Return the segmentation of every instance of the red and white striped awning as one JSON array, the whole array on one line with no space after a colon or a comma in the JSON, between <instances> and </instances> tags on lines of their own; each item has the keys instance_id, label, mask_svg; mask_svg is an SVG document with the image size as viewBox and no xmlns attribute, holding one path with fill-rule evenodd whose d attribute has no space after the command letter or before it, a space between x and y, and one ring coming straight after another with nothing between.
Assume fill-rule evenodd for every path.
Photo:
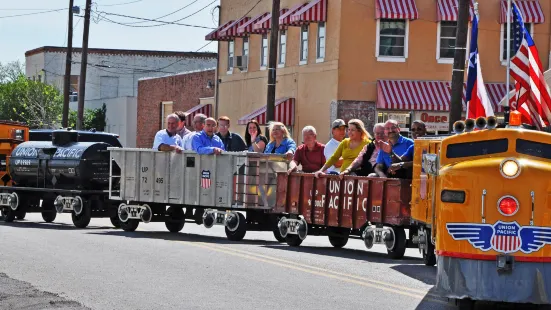
<instances>
[{"instance_id":1,"label":"red and white striped awning","mask_svg":"<svg viewBox=\"0 0 551 310\"><path fill-rule=\"evenodd\" d=\"M458 12L459 0L438 0L437 5L437 21L458 21ZM470 19L472 21L475 14L472 2L471 0L469 7Z\"/></svg>"},{"instance_id":2,"label":"red and white striped awning","mask_svg":"<svg viewBox=\"0 0 551 310\"><path fill-rule=\"evenodd\" d=\"M418 19L419 16L415 1L416 0L376 0L376 19L410 19L408 20Z\"/></svg>"},{"instance_id":3,"label":"red and white striped awning","mask_svg":"<svg viewBox=\"0 0 551 310\"><path fill-rule=\"evenodd\" d=\"M257 34L262 33L262 31L253 29L254 24L255 24L264 18L268 15L272 15L270 13L266 12L248 20L247 22L237 28L237 36L244 36L250 34Z\"/></svg>"},{"instance_id":4,"label":"red and white striped awning","mask_svg":"<svg viewBox=\"0 0 551 310\"><path fill-rule=\"evenodd\" d=\"M271 13L269 13L264 17L262 18L253 25L253 30L258 32L261 33L266 33L270 31L271 29L271 22L272 18ZM284 14L289 10L285 8L280 10L280 17ZM283 25L280 25L279 30L287 28Z\"/></svg>"},{"instance_id":5,"label":"red and white striped awning","mask_svg":"<svg viewBox=\"0 0 551 310\"><path fill-rule=\"evenodd\" d=\"M525 23L544 23L545 19L544 13L538 0L515 0L516 5L519 9ZM500 4L501 8L500 20L500 24L504 24L507 19L507 0L502 0ZM511 20L512 22L513 15L511 11Z\"/></svg>"},{"instance_id":6,"label":"red and white striped awning","mask_svg":"<svg viewBox=\"0 0 551 310\"><path fill-rule=\"evenodd\" d=\"M238 27L244 24L248 21L249 21L250 17L245 16L241 18L228 25L228 26L221 30L219 34L220 37L229 38L235 38L237 35L237 31Z\"/></svg>"},{"instance_id":7,"label":"red and white striped awning","mask_svg":"<svg viewBox=\"0 0 551 310\"><path fill-rule=\"evenodd\" d=\"M275 121L281 122L287 126L291 126L294 125L295 105L295 98L284 97L277 100L275 106ZM266 125L266 106L265 106L243 117L238 120L238 124L242 125L246 125L249 121L254 120L258 121L260 125Z\"/></svg>"},{"instance_id":8,"label":"red and white striped awning","mask_svg":"<svg viewBox=\"0 0 551 310\"><path fill-rule=\"evenodd\" d=\"M313 0L301 9L291 16L291 22L300 23L322 22L326 22L327 10L327 0Z\"/></svg>"},{"instance_id":9,"label":"red and white striped awning","mask_svg":"<svg viewBox=\"0 0 551 310\"><path fill-rule=\"evenodd\" d=\"M404 80L379 80L377 84L377 107L381 109L394 110L400 110L435 111L449 111L451 98L451 82L445 81L426 81ZM489 98L495 113L503 112L503 108L499 103L507 91L506 83L485 83ZM465 94L466 88L466 83L463 84L463 110L466 110Z\"/></svg>"},{"instance_id":10,"label":"red and white striped awning","mask_svg":"<svg viewBox=\"0 0 551 310\"><path fill-rule=\"evenodd\" d=\"M211 117L212 105L210 104L201 104L199 105L194 107L186 111L185 113L189 113L188 114L186 118L186 124L187 126L191 126L193 122L193 118L198 114L203 114L207 116L207 117Z\"/></svg>"},{"instance_id":11,"label":"red and white striped awning","mask_svg":"<svg viewBox=\"0 0 551 310\"><path fill-rule=\"evenodd\" d=\"M224 29L228 26L234 22L234 20L232 20L227 22L218 28L214 30L207 35L205 36L205 40L214 41L219 41L226 40L226 39L220 36L220 31Z\"/></svg>"},{"instance_id":12,"label":"red and white striped awning","mask_svg":"<svg viewBox=\"0 0 551 310\"><path fill-rule=\"evenodd\" d=\"M299 11L303 8L309 4L307 3L301 3L303 4L298 4L289 9L288 11L283 14L280 15L279 20L280 25L289 26L299 26L305 23L297 22L292 22L290 17Z\"/></svg>"}]
</instances>

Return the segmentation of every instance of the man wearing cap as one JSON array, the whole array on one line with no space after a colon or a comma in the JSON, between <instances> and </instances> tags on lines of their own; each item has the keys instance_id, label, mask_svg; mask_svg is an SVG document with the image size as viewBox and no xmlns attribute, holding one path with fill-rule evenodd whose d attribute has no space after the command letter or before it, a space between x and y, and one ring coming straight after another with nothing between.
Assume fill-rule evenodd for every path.
<instances>
[{"instance_id":1,"label":"man wearing cap","mask_svg":"<svg viewBox=\"0 0 551 310\"><path fill-rule=\"evenodd\" d=\"M347 126L344 120L340 119L336 119L332 124L332 139L325 145L324 154L325 158L330 158L336 150L341 142L344 138L346 134L346 130ZM327 174L340 174L340 168L343 162L341 157L334 165L327 169Z\"/></svg>"}]
</instances>

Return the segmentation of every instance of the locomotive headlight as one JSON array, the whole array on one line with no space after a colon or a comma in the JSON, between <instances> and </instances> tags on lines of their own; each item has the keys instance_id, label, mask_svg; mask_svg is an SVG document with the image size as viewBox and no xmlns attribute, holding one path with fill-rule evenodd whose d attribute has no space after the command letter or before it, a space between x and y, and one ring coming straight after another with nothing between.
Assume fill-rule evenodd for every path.
<instances>
[{"instance_id":1,"label":"locomotive headlight","mask_svg":"<svg viewBox=\"0 0 551 310\"><path fill-rule=\"evenodd\" d=\"M503 176L507 178L513 178L517 177L520 173L520 166L518 162L514 159L506 159L501 163L500 170Z\"/></svg>"}]
</instances>

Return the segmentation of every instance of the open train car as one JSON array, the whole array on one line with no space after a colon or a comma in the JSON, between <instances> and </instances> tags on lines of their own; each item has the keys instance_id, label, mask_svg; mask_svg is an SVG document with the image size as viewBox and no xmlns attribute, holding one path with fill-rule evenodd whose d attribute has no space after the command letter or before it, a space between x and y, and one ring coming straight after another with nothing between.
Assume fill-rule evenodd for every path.
<instances>
[{"instance_id":1,"label":"open train car","mask_svg":"<svg viewBox=\"0 0 551 310\"><path fill-rule=\"evenodd\" d=\"M382 244L386 246L389 257L396 259L403 257L406 247L415 247L412 241L416 231L414 227L410 227L410 214L411 180L346 176L341 180L339 176L325 175L315 179L314 174L300 173L293 173L289 176L285 173L278 173L278 201L272 212L280 216L279 223L280 234L290 246L299 246L308 234L315 235L327 235L331 244L335 247L343 247L351 236L362 237L368 250L375 244ZM406 237L405 229L409 229L409 238Z\"/></svg>"},{"instance_id":2,"label":"open train car","mask_svg":"<svg viewBox=\"0 0 551 310\"><path fill-rule=\"evenodd\" d=\"M112 184L120 184L119 188L110 187L110 200L119 201L118 214L122 228L126 231L134 231L141 222L164 222L169 232L178 232L182 230L186 221L210 228L214 225L223 225L228 239L238 241L243 239L247 230L265 230L277 232L277 222L269 211L275 205L277 173L288 170L288 164L284 155L265 154L241 152L240 153L226 152L219 155L200 155L191 151L185 151L181 154L170 152L161 152L153 149L109 148L113 160L121 169L120 174L110 172Z\"/></svg>"},{"instance_id":3,"label":"open train car","mask_svg":"<svg viewBox=\"0 0 551 310\"><path fill-rule=\"evenodd\" d=\"M423 177L413 184L412 217L423 229L425 236L420 243L424 251L436 253L425 262L431 264L437 263L437 276L436 291L446 297L458 300L463 306L472 307L475 300L518 303L550 304L551 289L551 230L550 226L551 190L551 134L520 128L520 116L514 118L512 112L510 128L494 129L495 119L489 119L490 127L483 118L476 121L479 130L472 130L474 122L470 120L465 133L465 123L457 123L458 134L439 140L425 140L415 144L415 171Z\"/></svg>"},{"instance_id":4,"label":"open train car","mask_svg":"<svg viewBox=\"0 0 551 310\"><path fill-rule=\"evenodd\" d=\"M79 132L72 130L54 130L51 141L28 141L20 144L12 150L9 160L8 171L14 183L9 186L0 186L0 205L5 221L10 222L29 212L40 212L45 222L51 222L55 220L57 213L71 213L73 222L76 227L85 228L93 217L110 217L114 226L118 227L118 218L115 207L111 208L108 193L110 156L107 149L111 144L100 142L79 142Z\"/></svg>"}]
</instances>

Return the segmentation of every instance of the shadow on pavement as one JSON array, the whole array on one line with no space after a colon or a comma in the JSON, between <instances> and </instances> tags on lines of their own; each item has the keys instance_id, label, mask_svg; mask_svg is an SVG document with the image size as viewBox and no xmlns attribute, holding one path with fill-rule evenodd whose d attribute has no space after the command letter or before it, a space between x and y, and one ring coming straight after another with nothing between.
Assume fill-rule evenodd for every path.
<instances>
[{"instance_id":1,"label":"shadow on pavement","mask_svg":"<svg viewBox=\"0 0 551 310\"><path fill-rule=\"evenodd\" d=\"M89 234L104 236L113 236L143 239L159 239L171 241L201 242L223 244L246 244L255 245L278 244L276 241L256 240L249 240L245 239L241 241L231 241L226 238L227 237L211 236L182 232L178 233L163 232L157 231L143 231L127 232L119 230L111 230L113 231L95 232L90 232Z\"/></svg>"},{"instance_id":2,"label":"shadow on pavement","mask_svg":"<svg viewBox=\"0 0 551 310\"><path fill-rule=\"evenodd\" d=\"M304 253L327 256L358 260L367 262L371 262L389 264L395 264L399 263L407 265L412 265L421 263L420 258L405 257L401 259L397 260L390 259L386 253L372 252L365 250L343 248L325 247L312 247L306 246L292 247L285 244L279 244L275 246L264 246L267 248L279 250L288 251L299 253Z\"/></svg>"},{"instance_id":3,"label":"shadow on pavement","mask_svg":"<svg viewBox=\"0 0 551 310\"><path fill-rule=\"evenodd\" d=\"M400 265L392 266L391 268L409 277L417 280L429 285L436 285L436 276L437 270L435 266L432 267L421 264L413 266L411 265L404 265Z\"/></svg>"},{"instance_id":4,"label":"shadow on pavement","mask_svg":"<svg viewBox=\"0 0 551 310\"><path fill-rule=\"evenodd\" d=\"M89 226L85 228L77 228L72 224L60 223L52 222L54 223L38 222L31 222L23 220L18 220L9 223L0 221L0 226L17 227L36 229L40 229L63 230L98 230L113 229L117 229L112 226Z\"/></svg>"}]
</instances>

